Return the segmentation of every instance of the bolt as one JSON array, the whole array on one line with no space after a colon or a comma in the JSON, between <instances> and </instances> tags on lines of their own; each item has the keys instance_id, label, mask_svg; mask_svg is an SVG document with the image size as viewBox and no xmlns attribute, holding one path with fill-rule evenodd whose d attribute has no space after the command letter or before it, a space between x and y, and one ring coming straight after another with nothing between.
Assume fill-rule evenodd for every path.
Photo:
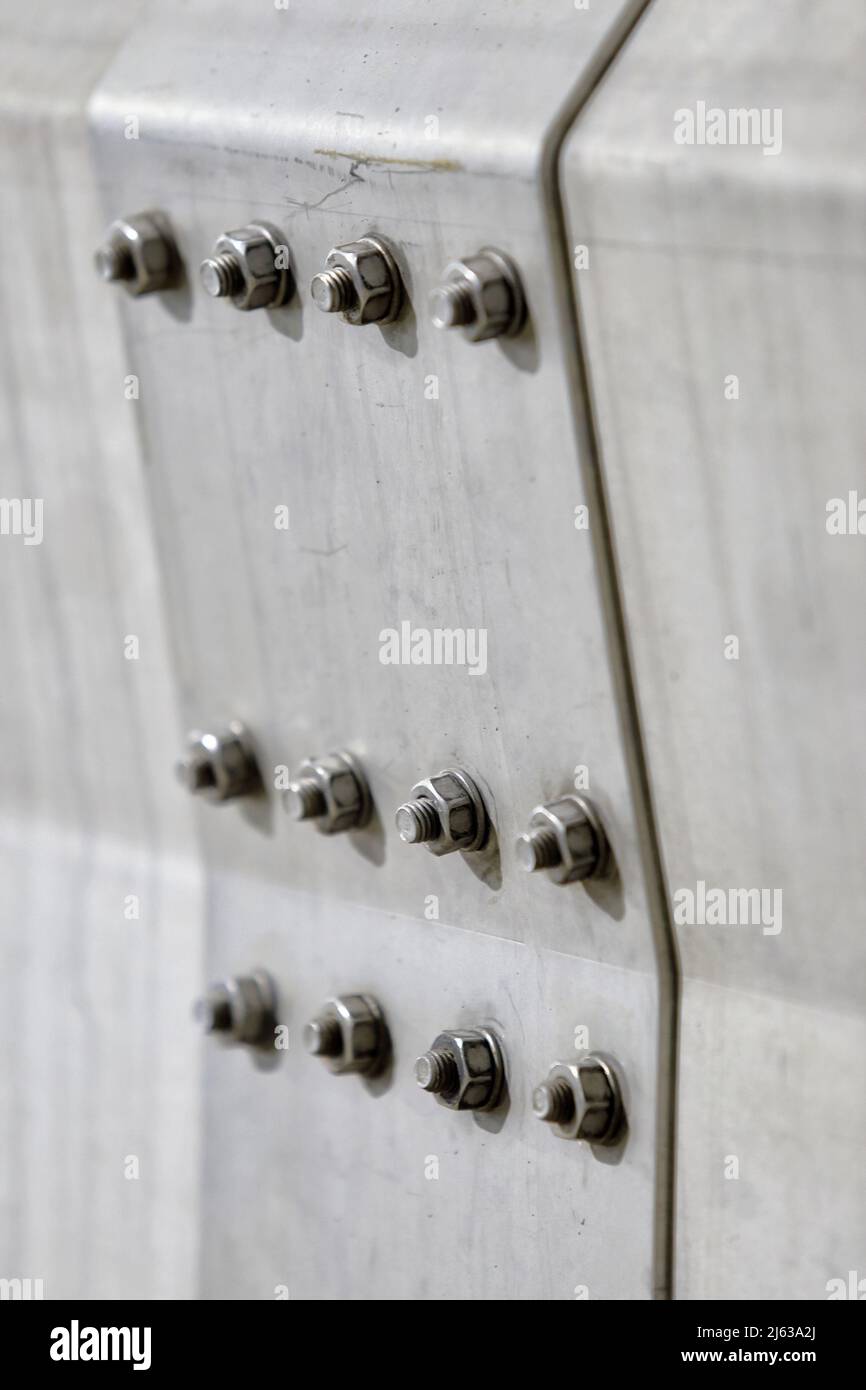
<instances>
[{"instance_id":1,"label":"bolt","mask_svg":"<svg viewBox=\"0 0 866 1390\"><path fill-rule=\"evenodd\" d=\"M161 212L153 210L117 219L109 226L102 244L93 255L96 272L104 282L122 283L130 295L137 296L165 289L176 282L180 269L180 259L168 220Z\"/></svg>"},{"instance_id":2,"label":"bolt","mask_svg":"<svg viewBox=\"0 0 866 1390\"><path fill-rule=\"evenodd\" d=\"M313 300L323 312L333 313L346 311L357 298L350 273L343 266L321 272L314 276L310 286Z\"/></svg>"},{"instance_id":3,"label":"bolt","mask_svg":"<svg viewBox=\"0 0 866 1390\"><path fill-rule=\"evenodd\" d=\"M312 821L321 834L330 835L359 829L366 825L372 812L371 794L361 763L350 751L344 749L305 759L297 769L284 794L285 809L295 822Z\"/></svg>"},{"instance_id":4,"label":"bolt","mask_svg":"<svg viewBox=\"0 0 866 1390\"><path fill-rule=\"evenodd\" d=\"M621 1088L615 1064L606 1055L585 1053L573 1061L553 1063L545 1080L532 1092L532 1109L537 1118L551 1126L551 1132L558 1138L605 1146L619 1142L625 1122Z\"/></svg>"},{"instance_id":5,"label":"bolt","mask_svg":"<svg viewBox=\"0 0 866 1390\"><path fill-rule=\"evenodd\" d=\"M255 222L223 233L215 240L210 256L200 263L199 274L203 288L211 298L230 298L235 307L244 311L266 308L277 308L285 303L293 291L293 281L287 261L288 248L279 229L267 222Z\"/></svg>"},{"instance_id":6,"label":"bolt","mask_svg":"<svg viewBox=\"0 0 866 1390\"><path fill-rule=\"evenodd\" d=\"M326 809L326 800L322 791L313 778L303 777L290 783L286 791L285 802L286 809L291 818L297 821L313 819L325 814Z\"/></svg>"},{"instance_id":7,"label":"bolt","mask_svg":"<svg viewBox=\"0 0 866 1390\"><path fill-rule=\"evenodd\" d=\"M369 995L342 995L327 1000L316 1016L304 1026L303 1043L308 1054L322 1058L332 1074L359 1074L370 1076L380 1073L387 1061L390 1045L387 1027L379 1003Z\"/></svg>"},{"instance_id":8,"label":"bolt","mask_svg":"<svg viewBox=\"0 0 866 1390\"><path fill-rule=\"evenodd\" d=\"M243 287L243 273L239 259L233 253L225 252L205 259L200 266L200 277L203 286L208 295L214 298L228 297L240 293Z\"/></svg>"},{"instance_id":9,"label":"bolt","mask_svg":"<svg viewBox=\"0 0 866 1390\"><path fill-rule=\"evenodd\" d=\"M442 1048L426 1052L416 1060L414 1071L416 1082L425 1091L439 1095L455 1090L458 1080L456 1063L454 1057Z\"/></svg>"},{"instance_id":10,"label":"bolt","mask_svg":"<svg viewBox=\"0 0 866 1390\"><path fill-rule=\"evenodd\" d=\"M555 832L548 827L537 827L518 838L516 848L518 861L527 872L533 872L559 864L562 860Z\"/></svg>"},{"instance_id":11,"label":"bolt","mask_svg":"<svg viewBox=\"0 0 866 1390\"><path fill-rule=\"evenodd\" d=\"M519 332L525 317L525 301L518 271L509 257L493 248L485 247L476 254L451 263L446 267L442 281L429 298L433 325L441 329L462 328L468 341L477 342L502 335L511 336Z\"/></svg>"},{"instance_id":12,"label":"bolt","mask_svg":"<svg viewBox=\"0 0 866 1390\"><path fill-rule=\"evenodd\" d=\"M233 721L216 733L195 730L188 735L186 752L176 765L177 778L191 793L201 795L208 800L216 802L226 801L236 797L258 794L263 786L254 751L244 726L237 721Z\"/></svg>"},{"instance_id":13,"label":"bolt","mask_svg":"<svg viewBox=\"0 0 866 1390\"><path fill-rule=\"evenodd\" d=\"M345 321L353 325L388 324L398 318L403 298L403 286L397 263L388 244L376 236L368 235L356 241L332 248L326 257L325 266L311 281L311 295L318 308L327 314L341 313Z\"/></svg>"},{"instance_id":14,"label":"bolt","mask_svg":"<svg viewBox=\"0 0 866 1390\"><path fill-rule=\"evenodd\" d=\"M453 1110L490 1110L498 1104L505 1082L504 1061L500 1044L496 1036L487 1028L465 1028L444 1031L436 1036L427 1052L417 1058L414 1069L415 1080L420 1088L436 1096L437 1103Z\"/></svg>"},{"instance_id":15,"label":"bolt","mask_svg":"<svg viewBox=\"0 0 866 1390\"><path fill-rule=\"evenodd\" d=\"M488 838L489 822L482 795L472 777L461 768L447 768L419 782L411 790L411 799L399 806L395 814L395 823L401 840L407 844L425 844L429 852L441 856L455 852L473 852L482 849Z\"/></svg>"},{"instance_id":16,"label":"bolt","mask_svg":"<svg viewBox=\"0 0 866 1390\"><path fill-rule=\"evenodd\" d=\"M336 1018L325 1015L321 1015L306 1024L303 1033L303 1043L306 1051L311 1055L330 1058L339 1056L342 1051L342 1041L339 1023Z\"/></svg>"},{"instance_id":17,"label":"bolt","mask_svg":"<svg viewBox=\"0 0 866 1390\"><path fill-rule=\"evenodd\" d=\"M574 1096L567 1082L560 1078L543 1083L536 1088L532 1097L532 1109L537 1118L548 1123L566 1123L573 1116L575 1107Z\"/></svg>"},{"instance_id":18,"label":"bolt","mask_svg":"<svg viewBox=\"0 0 866 1390\"><path fill-rule=\"evenodd\" d=\"M275 993L272 981L266 972L259 970L248 976L230 977L211 986L194 1007L195 1017L203 1024L207 1032L227 1035L231 1041L259 1046L272 1040L275 1015Z\"/></svg>"},{"instance_id":19,"label":"bolt","mask_svg":"<svg viewBox=\"0 0 866 1390\"><path fill-rule=\"evenodd\" d=\"M402 841L407 844L424 843L434 840L441 834L441 824L435 804L427 799L419 799L402 804L397 810L395 820L399 835Z\"/></svg>"},{"instance_id":20,"label":"bolt","mask_svg":"<svg viewBox=\"0 0 866 1390\"><path fill-rule=\"evenodd\" d=\"M518 861L524 870L531 873L546 870L551 881L561 884L602 876L609 871L611 859L607 838L597 811L589 799L569 793L535 808L531 815L527 831L517 839L515 848Z\"/></svg>"}]
</instances>

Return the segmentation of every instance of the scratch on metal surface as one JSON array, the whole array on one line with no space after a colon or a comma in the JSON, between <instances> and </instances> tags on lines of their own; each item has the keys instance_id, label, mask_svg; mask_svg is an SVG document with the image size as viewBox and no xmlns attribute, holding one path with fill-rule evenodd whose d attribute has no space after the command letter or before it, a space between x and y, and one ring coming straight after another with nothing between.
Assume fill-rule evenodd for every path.
<instances>
[{"instance_id":1,"label":"scratch on metal surface","mask_svg":"<svg viewBox=\"0 0 866 1390\"><path fill-rule=\"evenodd\" d=\"M462 171L462 166L459 162L445 159L423 160L398 158L394 157L367 155L360 153L318 148L314 150L314 154L331 159L346 159L352 161L353 165L381 166L398 171L402 168L408 171L447 172L455 172Z\"/></svg>"}]
</instances>

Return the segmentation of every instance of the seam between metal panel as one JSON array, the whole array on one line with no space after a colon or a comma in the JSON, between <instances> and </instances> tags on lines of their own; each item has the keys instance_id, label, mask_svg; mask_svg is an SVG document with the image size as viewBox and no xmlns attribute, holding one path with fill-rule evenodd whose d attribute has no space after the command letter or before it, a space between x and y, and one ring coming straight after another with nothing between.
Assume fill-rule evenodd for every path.
<instances>
[{"instance_id":1,"label":"seam between metal panel","mask_svg":"<svg viewBox=\"0 0 866 1390\"><path fill-rule=\"evenodd\" d=\"M653 1297L663 1299L673 1298L674 1260L676 1090L680 1000L680 970L640 716L602 465L599 432L594 412L586 337L570 261L567 221L560 181L560 158L564 144L587 100L604 79L611 64L639 22L651 0L644 0L624 16L597 64L573 90L546 136L542 157L542 175L551 259L559 285L560 328L565 342L571 346L566 363L585 494L590 508L590 527L607 644L640 843L658 976L659 1002L653 1246Z\"/></svg>"}]
</instances>

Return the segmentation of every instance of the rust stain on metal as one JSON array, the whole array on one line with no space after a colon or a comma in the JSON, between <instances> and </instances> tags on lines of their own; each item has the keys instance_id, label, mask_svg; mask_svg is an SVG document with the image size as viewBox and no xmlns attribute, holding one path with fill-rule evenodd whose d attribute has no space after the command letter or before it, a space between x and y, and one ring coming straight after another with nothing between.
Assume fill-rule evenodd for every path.
<instances>
[{"instance_id":1,"label":"rust stain on metal","mask_svg":"<svg viewBox=\"0 0 866 1390\"><path fill-rule=\"evenodd\" d=\"M393 167L436 172L455 172L463 170L460 162L444 159L422 160L391 157L319 148L314 150L314 154L331 159L345 158L358 165Z\"/></svg>"}]
</instances>

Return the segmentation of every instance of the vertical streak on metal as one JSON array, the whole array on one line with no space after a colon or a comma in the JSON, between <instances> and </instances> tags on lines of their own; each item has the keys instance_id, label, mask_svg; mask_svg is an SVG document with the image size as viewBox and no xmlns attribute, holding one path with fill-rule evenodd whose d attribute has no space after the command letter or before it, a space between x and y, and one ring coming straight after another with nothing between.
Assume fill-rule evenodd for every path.
<instances>
[{"instance_id":1,"label":"vertical streak on metal","mask_svg":"<svg viewBox=\"0 0 866 1390\"><path fill-rule=\"evenodd\" d=\"M586 102L637 25L650 0L641 0L611 35L608 50L600 54L598 64L573 91L546 136L542 173L551 259L561 292L558 298L562 338L572 346L567 365L585 492L590 508L592 537L608 648L641 847L658 972L659 1008L655 1191L653 1245L653 1294L659 1299L674 1297L674 1263L676 1087L680 996L680 969L665 881L665 875L641 725L601 459L600 443L591 394L591 372L579 303L572 278L566 214L560 184L560 156L566 138Z\"/></svg>"}]
</instances>

